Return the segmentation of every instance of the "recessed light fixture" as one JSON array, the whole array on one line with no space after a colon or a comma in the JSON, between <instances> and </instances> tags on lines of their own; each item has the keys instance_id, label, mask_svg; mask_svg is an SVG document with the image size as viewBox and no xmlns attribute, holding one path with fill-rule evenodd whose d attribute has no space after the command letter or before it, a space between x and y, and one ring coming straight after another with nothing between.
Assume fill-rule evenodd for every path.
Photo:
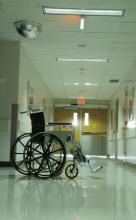
<instances>
[{"instance_id":1,"label":"recessed light fixture","mask_svg":"<svg viewBox=\"0 0 136 220\"><path fill-rule=\"evenodd\" d=\"M103 59L95 59L81 58L56 58L56 61L62 61L66 62L64 61L69 62L105 62L103 63L108 62L108 59L107 58Z\"/></svg>"},{"instance_id":2,"label":"recessed light fixture","mask_svg":"<svg viewBox=\"0 0 136 220\"><path fill-rule=\"evenodd\" d=\"M26 38L34 38L38 36L42 29L42 25L39 23L35 21L17 21L19 22L15 22L16 31L23 37Z\"/></svg>"},{"instance_id":3,"label":"recessed light fixture","mask_svg":"<svg viewBox=\"0 0 136 220\"><path fill-rule=\"evenodd\" d=\"M109 80L109 83L118 83L119 81L119 79L113 79Z\"/></svg>"},{"instance_id":4,"label":"recessed light fixture","mask_svg":"<svg viewBox=\"0 0 136 220\"><path fill-rule=\"evenodd\" d=\"M86 44L79 44L76 46L81 47L86 47Z\"/></svg>"},{"instance_id":5,"label":"recessed light fixture","mask_svg":"<svg viewBox=\"0 0 136 220\"><path fill-rule=\"evenodd\" d=\"M84 71L84 68L82 67L81 66L80 71Z\"/></svg>"},{"instance_id":6,"label":"recessed light fixture","mask_svg":"<svg viewBox=\"0 0 136 220\"><path fill-rule=\"evenodd\" d=\"M99 84L94 83L90 83L86 82L88 83L84 83L84 85L89 86L99 86Z\"/></svg>"},{"instance_id":7,"label":"recessed light fixture","mask_svg":"<svg viewBox=\"0 0 136 220\"><path fill-rule=\"evenodd\" d=\"M84 83L84 85L87 85L88 86L92 84L88 83Z\"/></svg>"},{"instance_id":8,"label":"recessed light fixture","mask_svg":"<svg viewBox=\"0 0 136 220\"><path fill-rule=\"evenodd\" d=\"M72 83L74 82L64 82L64 85L76 85L76 86L80 84L78 82Z\"/></svg>"},{"instance_id":9,"label":"recessed light fixture","mask_svg":"<svg viewBox=\"0 0 136 220\"><path fill-rule=\"evenodd\" d=\"M78 15L95 16L123 16L125 11L126 10L114 10L98 9L91 9L93 10L87 9L74 9L58 8L51 8L43 6L42 5L43 13L46 14L51 14L68 15Z\"/></svg>"}]
</instances>

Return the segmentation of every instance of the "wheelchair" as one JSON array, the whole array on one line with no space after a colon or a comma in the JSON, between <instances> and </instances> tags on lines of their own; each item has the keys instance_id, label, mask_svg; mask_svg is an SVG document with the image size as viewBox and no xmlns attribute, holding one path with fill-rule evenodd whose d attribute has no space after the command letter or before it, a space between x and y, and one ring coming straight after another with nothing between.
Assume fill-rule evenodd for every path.
<instances>
[{"instance_id":1,"label":"wheelchair","mask_svg":"<svg viewBox=\"0 0 136 220\"><path fill-rule=\"evenodd\" d=\"M32 110L30 111L21 112L21 114L26 113L30 114L31 124L32 129L31 133L25 133L19 136L15 141L11 149L10 155L12 164L15 169L22 174L27 175L32 175L37 177L46 179L49 178L56 176L60 173L61 173L65 165L66 157L66 153L65 146L58 136L50 132L46 132L45 129L45 123L44 112L40 110Z\"/></svg>"}]
</instances>

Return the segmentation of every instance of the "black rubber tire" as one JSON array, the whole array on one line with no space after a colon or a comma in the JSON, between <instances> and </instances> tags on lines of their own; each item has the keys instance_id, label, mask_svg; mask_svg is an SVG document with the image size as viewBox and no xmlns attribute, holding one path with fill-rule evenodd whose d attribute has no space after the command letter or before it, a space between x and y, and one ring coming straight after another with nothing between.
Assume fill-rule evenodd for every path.
<instances>
[{"instance_id":1,"label":"black rubber tire","mask_svg":"<svg viewBox=\"0 0 136 220\"><path fill-rule=\"evenodd\" d=\"M18 137L14 143L11 148L10 155L11 162L14 168L19 172L25 175L28 175L29 173L25 165L24 160L23 153L24 155L24 149L28 140L30 139L31 135L31 133L25 133L23 134Z\"/></svg>"},{"instance_id":2,"label":"black rubber tire","mask_svg":"<svg viewBox=\"0 0 136 220\"><path fill-rule=\"evenodd\" d=\"M53 177L57 175L62 171L65 164L66 158L66 152L65 147L62 141L55 135L49 132L41 132L33 136L29 140L26 144L26 146L24 152L24 159L25 165L29 173L35 173L36 176L40 178L44 178L45 179ZM55 167L54 165L55 162Z\"/></svg>"},{"instance_id":3,"label":"black rubber tire","mask_svg":"<svg viewBox=\"0 0 136 220\"><path fill-rule=\"evenodd\" d=\"M57 172L58 170L58 165L55 161L55 163L53 163L53 166L56 171ZM63 169L62 169L57 173L55 175L56 176L58 176L62 174L63 173Z\"/></svg>"},{"instance_id":4,"label":"black rubber tire","mask_svg":"<svg viewBox=\"0 0 136 220\"><path fill-rule=\"evenodd\" d=\"M68 178L72 179L76 177L78 174L78 167L73 164L70 164L66 166L65 170L65 174Z\"/></svg>"}]
</instances>

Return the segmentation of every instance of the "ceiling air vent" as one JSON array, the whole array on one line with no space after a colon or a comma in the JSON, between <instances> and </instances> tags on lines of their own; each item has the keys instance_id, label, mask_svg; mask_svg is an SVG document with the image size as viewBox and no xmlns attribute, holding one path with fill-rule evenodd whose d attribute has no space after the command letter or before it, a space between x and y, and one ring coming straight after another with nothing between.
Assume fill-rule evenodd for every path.
<instances>
[{"instance_id":1,"label":"ceiling air vent","mask_svg":"<svg viewBox=\"0 0 136 220\"><path fill-rule=\"evenodd\" d=\"M72 103L69 105L73 106L77 106L79 104L75 103Z\"/></svg>"},{"instance_id":2,"label":"ceiling air vent","mask_svg":"<svg viewBox=\"0 0 136 220\"><path fill-rule=\"evenodd\" d=\"M78 47L86 47L86 45L84 44L78 44Z\"/></svg>"},{"instance_id":3,"label":"ceiling air vent","mask_svg":"<svg viewBox=\"0 0 136 220\"><path fill-rule=\"evenodd\" d=\"M110 82L108 83L118 83L120 81L117 79L112 79L108 81Z\"/></svg>"}]
</instances>

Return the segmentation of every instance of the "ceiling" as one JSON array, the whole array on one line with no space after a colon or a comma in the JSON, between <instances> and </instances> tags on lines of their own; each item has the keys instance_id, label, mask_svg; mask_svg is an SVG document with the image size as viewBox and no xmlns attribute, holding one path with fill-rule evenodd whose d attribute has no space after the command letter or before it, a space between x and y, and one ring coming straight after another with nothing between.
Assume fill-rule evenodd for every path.
<instances>
[{"instance_id":1,"label":"ceiling","mask_svg":"<svg viewBox=\"0 0 136 220\"><path fill-rule=\"evenodd\" d=\"M96 100L97 102L110 100L114 92L120 84L126 81L130 82L136 80L136 0L0 0L0 39L5 40L20 41L27 52L39 73L47 85L52 95L55 100L65 100L78 97L79 96L84 96L89 100ZM85 29L80 31L80 21L78 16L50 15L43 14L42 5L50 7L67 8L92 9L125 9L125 13L123 17L89 16L85 16ZM14 22L22 20L39 21L43 26L42 31L36 39L24 39L18 35L15 29ZM108 63L78 62L66 62L56 61L57 57L70 58L104 58L108 59ZM119 83L108 83L112 79L118 79ZM84 85L84 83L92 83L97 85ZM79 83L79 85L74 85L74 83Z\"/></svg>"}]
</instances>

